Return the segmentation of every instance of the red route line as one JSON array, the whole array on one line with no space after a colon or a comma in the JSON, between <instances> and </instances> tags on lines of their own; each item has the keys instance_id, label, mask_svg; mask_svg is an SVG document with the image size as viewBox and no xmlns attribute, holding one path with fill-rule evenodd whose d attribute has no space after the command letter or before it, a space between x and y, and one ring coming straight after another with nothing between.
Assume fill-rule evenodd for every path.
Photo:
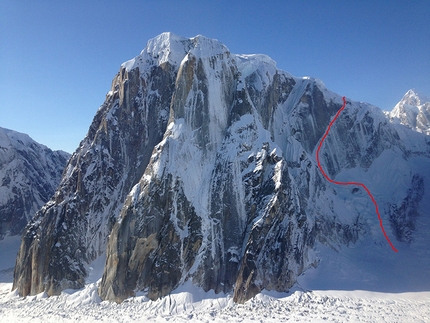
<instances>
[{"instance_id":1,"label":"red route line","mask_svg":"<svg viewBox=\"0 0 430 323\"><path fill-rule=\"evenodd\" d=\"M320 170L324 177L330 182L334 184L341 185L353 185L362 187L367 193L375 206L375 210L377 214L379 220L380 226L384 236L394 252L399 252L394 246L390 240L385 230L383 225L381 216L379 212L378 204L368 188L363 183L359 182L342 182L336 181L330 178L325 172L321 165L319 155L321 149L324 141L328 135L331 128L334 123L346 106L347 103L345 97L342 97L343 105L338 111L330 123L319 144L318 148L316 152L316 159Z\"/></svg>"}]
</instances>

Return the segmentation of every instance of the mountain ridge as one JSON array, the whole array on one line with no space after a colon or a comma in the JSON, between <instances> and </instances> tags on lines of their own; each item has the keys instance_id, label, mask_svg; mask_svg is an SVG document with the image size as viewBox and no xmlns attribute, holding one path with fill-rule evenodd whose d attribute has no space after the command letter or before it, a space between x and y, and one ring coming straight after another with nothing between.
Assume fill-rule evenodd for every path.
<instances>
[{"instance_id":1,"label":"mountain ridge","mask_svg":"<svg viewBox=\"0 0 430 323\"><path fill-rule=\"evenodd\" d=\"M16 235L21 233L27 223L43 204L47 202L55 190L60 181L62 171L70 155L62 151L53 151L44 145L37 143L26 134L21 133L0 127L0 237L2 240L5 235Z\"/></svg>"},{"instance_id":2,"label":"mountain ridge","mask_svg":"<svg viewBox=\"0 0 430 323\"><path fill-rule=\"evenodd\" d=\"M411 129L425 134L430 136L430 98L419 92L414 89L410 89L396 105L393 109L389 114L391 121L399 123Z\"/></svg>"},{"instance_id":3,"label":"mountain ridge","mask_svg":"<svg viewBox=\"0 0 430 323\"><path fill-rule=\"evenodd\" d=\"M55 197L39 211L24 235L15 270L14 287L21 295L36 294L45 291L50 295L59 294L64 288L81 288L88 273L86 265L106 251L105 271L99 286L99 294L102 299L120 302L142 290L152 299L163 297L189 280L206 291L233 293L235 302L243 303L264 289L286 292L308 269L319 266L318 245L324 245L338 251L368 242L382 252L387 248L367 196L358 189L344 190L332 187L321 175L315 159L316 147L332 117L342 105L342 97L326 89L322 82L312 78L298 78L276 68L275 62L264 55L235 55L218 42L201 36L187 39L166 33L151 40L141 54L121 66L104 103L97 112L87 135L71 158ZM399 253L426 236L416 223L423 218L422 199L430 179L426 171L430 158L430 141L428 137L390 122L382 111L370 105L347 100L347 106L327 138L321 160L330 177L340 181L355 177L361 177L379 200L383 214L390 227L388 234L400 242ZM383 254L381 261L394 259ZM394 177L399 172L404 176Z\"/></svg>"}]
</instances>

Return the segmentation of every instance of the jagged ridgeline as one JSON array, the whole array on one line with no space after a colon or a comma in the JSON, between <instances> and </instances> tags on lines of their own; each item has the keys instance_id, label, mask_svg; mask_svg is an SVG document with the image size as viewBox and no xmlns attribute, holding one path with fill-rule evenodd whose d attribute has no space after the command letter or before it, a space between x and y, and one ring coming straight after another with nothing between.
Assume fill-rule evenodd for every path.
<instances>
[{"instance_id":1,"label":"jagged ridgeline","mask_svg":"<svg viewBox=\"0 0 430 323\"><path fill-rule=\"evenodd\" d=\"M60 182L63 170L70 155L62 151L53 151L47 147L38 143L25 134L0 127L0 241L6 236L20 235L26 225L33 216L51 197Z\"/></svg>"},{"instance_id":2,"label":"jagged ridgeline","mask_svg":"<svg viewBox=\"0 0 430 323\"><path fill-rule=\"evenodd\" d=\"M98 111L85 138L71 158L55 195L36 215L25 231L16 264L13 288L23 295L36 294L45 291L50 295L59 294L64 288L82 288L88 273L87 264L105 252L107 258L99 292L102 299L120 302L138 291L145 291L152 300L164 296L188 280L207 291L234 292L235 302L243 302L265 289L286 292L307 268L319 264L315 249L316 241L331 246L354 244L362 236L383 239L372 226L379 227L372 210L365 211L361 200L353 207L322 178L314 158L317 145L331 118L342 105L341 97L327 90L321 81L310 78L297 78L276 68L275 62L265 55L234 55L218 41L200 36L189 39L165 33L149 41L140 55L122 65L103 104ZM333 129L321 156L330 176L334 177L345 169L368 169L387 149L400 156L410 152L399 135L380 110L367 104L350 102ZM393 224L406 222L400 219L394 206L407 199L408 186L402 182L403 198L390 208ZM411 169L409 185L420 185L420 176ZM417 213L419 194L412 194L417 201L411 211ZM416 140L424 143L425 137L417 134ZM428 147L418 153L428 157Z\"/></svg>"}]
</instances>

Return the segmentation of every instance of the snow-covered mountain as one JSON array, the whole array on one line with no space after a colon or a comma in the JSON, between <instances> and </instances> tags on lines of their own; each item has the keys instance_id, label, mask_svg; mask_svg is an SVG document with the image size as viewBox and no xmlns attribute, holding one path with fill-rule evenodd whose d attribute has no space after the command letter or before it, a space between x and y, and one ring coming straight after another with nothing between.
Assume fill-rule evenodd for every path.
<instances>
[{"instance_id":1,"label":"snow-covered mountain","mask_svg":"<svg viewBox=\"0 0 430 323\"><path fill-rule=\"evenodd\" d=\"M413 89L411 89L406 93L389 114L392 122L397 122L410 128L414 130L425 134L430 136L430 98L427 97Z\"/></svg>"},{"instance_id":2,"label":"snow-covered mountain","mask_svg":"<svg viewBox=\"0 0 430 323\"><path fill-rule=\"evenodd\" d=\"M377 200L385 229L399 251L394 253L383 236L374 206L365 191L358 187L339 187L327 182L318 168L315 155L318 144L330 121L342 105L342 97L327 90L321 81L309 77L298 78L278 69L275 62L266 55L234 55L219 41L200 36L188 39L165 32L150 41L140 55L122 64L103 105L98 110L87 135L71 158L55 195L36 215L26 229L15 268L14 287L21 295L36 294L45 291L52 296L67 288L82 288L90 271L87 264L107 252L104 273L98 291L101 298L119 302L141 291L151 299L157 299L190 282L206 291L233 293L235 302L242 303L263 290L286 291L302 278L302 284L309 284L339 265L340 271L329 275L349 280L350 286L361 283L372 288L388 277L381 269L377 275L374 269L388 267L390 272L403 275L397 288L421 288L430 282L428 246L430 226L428 190L430 186L430 137L391 122L378 107L348 100L344 111L333 126L320 154L324 169L330 177L340 181L359 181L365 183Z\"/></svg>"},{"instance_id":3,"label":"snow-covered mountain","mask_svg":"<svg viewBox=\"0 0 430 323\"><path fill-rule=\"evenodd\" d=\"M27 223L36 212L50 199L58 185L62 176L62 172L70 155L62 151L53 151L31 139L28 135L16 132L8 129L0 128L0 240L6 235L15 235L20 234Z\"/></svg>"}]
</instances>

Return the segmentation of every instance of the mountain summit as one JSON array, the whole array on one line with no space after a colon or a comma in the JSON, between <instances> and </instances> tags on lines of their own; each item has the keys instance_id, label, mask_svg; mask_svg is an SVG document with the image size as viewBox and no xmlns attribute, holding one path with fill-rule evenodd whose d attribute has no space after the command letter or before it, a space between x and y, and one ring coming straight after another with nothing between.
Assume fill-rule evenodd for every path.
<instances>
[{"instance_id":1,"label":"mountain summit","mask_svg":"<svg viewBox=\"0 0 430 323\"><path fill-rule=\"evenodd\" d=\"M388 234L400 252L395 255L383 237L373 205L365 192L358 188L333 186L325 180L317 166L315 155L318 144L330 121L342 105L342 97L326 89L322 82L312 78L297 78L277 68L275 62L266 55L234 55L219 41L200 36L188 39L167 32L149 41L140 55L122 64L103 105L99 108L87 135L71 158L55 195L37 214L24 233L15 271L13 288L23 295L36 294L45 291L50 295L58 294L65 288L82 288L89 273L88 263L106 253L104 273L99 286L99 294L102 299L120 302L142 290L151 300L163 297L188 281L206 291L233 293L235 302L244 302L263 290L286 291L295 284L300 276L333 261L328 258L354 249L358 259L366 254L349 282L363 282L377 263L391 264L399 262L413 264L404 283L409 286L412 279L426 276L418 268L429 268L421 254L428 237L428 199L423 199L430 186L430 150L429 137L388 121L381 110L370 105L350 101L332 128L320 155L323 166L329 177L344 181L361 180L371 190L378 202ZM330 274L341 277L344 271ZM399 266L386 266L396 271ZM365 266L370 258L373 266Z\"/></svg>"},{"instance_id":2,"label":"mountain summit","mask_svg":"<svg viewBox=\"0 0 430 323\"><path fill-rule=\"evenodd\" d=\"M390 113L390 116L393 122L398 122L414 130L425 134L430 136L430 98L427 97L413 89L411 89L406 93L402 99L394 108Z\"/></svg>"}]
</instances>

